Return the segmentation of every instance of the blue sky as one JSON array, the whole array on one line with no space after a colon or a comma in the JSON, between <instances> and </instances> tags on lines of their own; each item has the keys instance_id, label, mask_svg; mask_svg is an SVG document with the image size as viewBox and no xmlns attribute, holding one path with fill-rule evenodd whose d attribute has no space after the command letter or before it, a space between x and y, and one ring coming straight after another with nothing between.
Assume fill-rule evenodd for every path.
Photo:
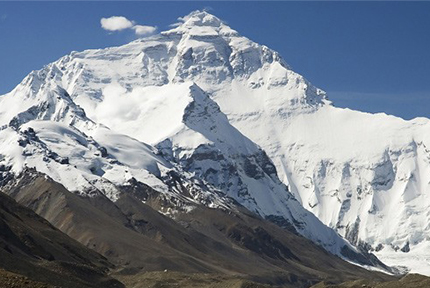
<instances>
[{"instance_id":1,"label":"blue sky","mask_svg":"<svg viewBox=\"0 0 430 288\"><path fill-rule=\"evenodd\" d=\"M408 119L419 116L430 117L430 2L257 2L196 2L95 2L0 2L0 95L8 92L22 80L28 73L73 51L124 44L137 38L131 29L112 33L101 29L100 18L114 16L124 16L142 25L158 26L158 31L169 29L168 25L175 22L177 17L184 16L193 10L206 8L244 36L278 51L295 70L303 75L315 85L325 90L336 106L345 107L371 112L384 112Z\"/></svg>"}]
</instances>

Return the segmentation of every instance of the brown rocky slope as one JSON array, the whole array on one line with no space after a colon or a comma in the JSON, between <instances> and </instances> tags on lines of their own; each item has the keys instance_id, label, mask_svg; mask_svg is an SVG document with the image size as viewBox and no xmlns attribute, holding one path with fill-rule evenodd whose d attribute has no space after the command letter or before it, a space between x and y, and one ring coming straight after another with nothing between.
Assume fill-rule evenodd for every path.
<instances>
[{"instance_id":1,"label":"brown rocky slope","mask_svg":"<svg viewBox=\"0 0 430 288\"><path fill-rule=\"evenodd\" d=\"M261 283L291 287L308 287L319 282L336 283L364 278L379 281L395 280L394 277L381 273L371 272L346 262L328 252L292 231L278 226L255 215L239 206L236 212L197 206L189 213L176 212L173 217L166 217L154 209L159 203L156 191L144 191L152 195L145 205L139 198L138 193L129 191L123 193L119 200L114 203L102 196L92 198L79 196L68 191L61 185L39 173L28 171L25 175L3 187L2 191L8 194L21 204L30 208L65 233L103 256L116 265L116 274L123 276L136 275L151 271L176 271L182 273L214 273Z\"/></svg>"}]
</instances>

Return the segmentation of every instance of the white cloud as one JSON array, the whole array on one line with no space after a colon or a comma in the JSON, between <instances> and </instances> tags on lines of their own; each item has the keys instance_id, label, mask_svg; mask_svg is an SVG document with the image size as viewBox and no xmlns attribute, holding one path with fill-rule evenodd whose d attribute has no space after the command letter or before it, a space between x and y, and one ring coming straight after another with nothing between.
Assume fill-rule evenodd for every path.
<instances>
[{"instance_id":1,"label":"white cloud","mask_svg":"<svg viewBox=\"0 0 430 288\"><path fill-rule=\"evenodd\" d=\"M125 29L132 28L134 24L133 22L122 16L111 16L113 17L106 18L102 18L100 21L102 28L109 31L120 31Z\"/></svg>"},{"instance_id":2,"label":"white cloud","mask_svg":"<svg viewBox=\"0 0 430 288\"><path fill-rule=\"evenodd\" d=\"M136 35L142 35L140 36L151 34L155 32L157 28L158 27L150 26L140 25L136 25L131 28L135 30Z\"/></svg>"},{"instance_id":3,"label":"white cloud","mask_svg":"<svg viewBox=\"0 0 430 288\"><path fill-rule=\"evenodd\" d=\"M126 18L127 17L119 16L111 16L113 17L106 18L102 18L100 21L102 28L109 31L119 31L127 29L133 29L136 35L141 36L148 35L154 33L157 29L157 27L153 26L139 25L135 24L135 22Z\"/></svg>"}]
</instances>

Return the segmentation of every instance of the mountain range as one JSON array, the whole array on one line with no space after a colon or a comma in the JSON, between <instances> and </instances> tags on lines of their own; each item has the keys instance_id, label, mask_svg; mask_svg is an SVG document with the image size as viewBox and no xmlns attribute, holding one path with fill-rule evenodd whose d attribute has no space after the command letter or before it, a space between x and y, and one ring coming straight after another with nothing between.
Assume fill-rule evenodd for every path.
<instances>
[{"instance_id":1,"label":"mountain range","mask_svg":"<svg viewBox=\"0 0 430 288\"><path fill-rule=\"evenodd\" d=\"M313 86L302 76L294 72L277 52L244 37L216 17L204 11L195 11L181 19L175 28L119 47L73 52L29 75L11 92L0 97L0 189L21 204L30 208L60 230L112 262L120 273L127 275L147 271L171 270L186 273L222 273L263 283L307 286L326 280L336 283L361 278L389 280L391 276L365 270L357 266L392 274L409 271L430 275L428 247L429 218L430 144L426 132L429 127L429 119L419 118L409 121L383 114L371 114L335 107L323 91Z\"/></svg>"}]
</instances>

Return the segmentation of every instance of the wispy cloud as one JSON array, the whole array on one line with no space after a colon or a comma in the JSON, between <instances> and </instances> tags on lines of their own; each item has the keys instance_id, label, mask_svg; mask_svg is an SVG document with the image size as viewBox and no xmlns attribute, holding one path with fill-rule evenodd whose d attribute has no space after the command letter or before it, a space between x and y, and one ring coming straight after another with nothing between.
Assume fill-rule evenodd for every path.
<instances>
[{"instance_id":1,"label":"wispy cloud","mask_svg":"<svg viewBox=\"0 0 430 288\"><path fill-rule=\"evenodd\" d=\"M136 35L141 36L148 35L154 33L157 29L157 27L153 26L141 25L137 25L134 21L130 20L123 16L111 16L113 17L105 18L101 18L100 23L101 23L101 27L105 30L113 32L116 31L121 31L127 29L133 29L136 34Z\"/></svg>"},{"instance_id":2,"label":"wispy cloud","mask_svg":"<svg viewBox=\"0 0 430 288\"><path fill-rule=\"evenodd\" d=\"M7 14L3 14L1 15L0 16L0 21L3 22L7 19L8 15Z\"/></svg>"}]
</instances>

